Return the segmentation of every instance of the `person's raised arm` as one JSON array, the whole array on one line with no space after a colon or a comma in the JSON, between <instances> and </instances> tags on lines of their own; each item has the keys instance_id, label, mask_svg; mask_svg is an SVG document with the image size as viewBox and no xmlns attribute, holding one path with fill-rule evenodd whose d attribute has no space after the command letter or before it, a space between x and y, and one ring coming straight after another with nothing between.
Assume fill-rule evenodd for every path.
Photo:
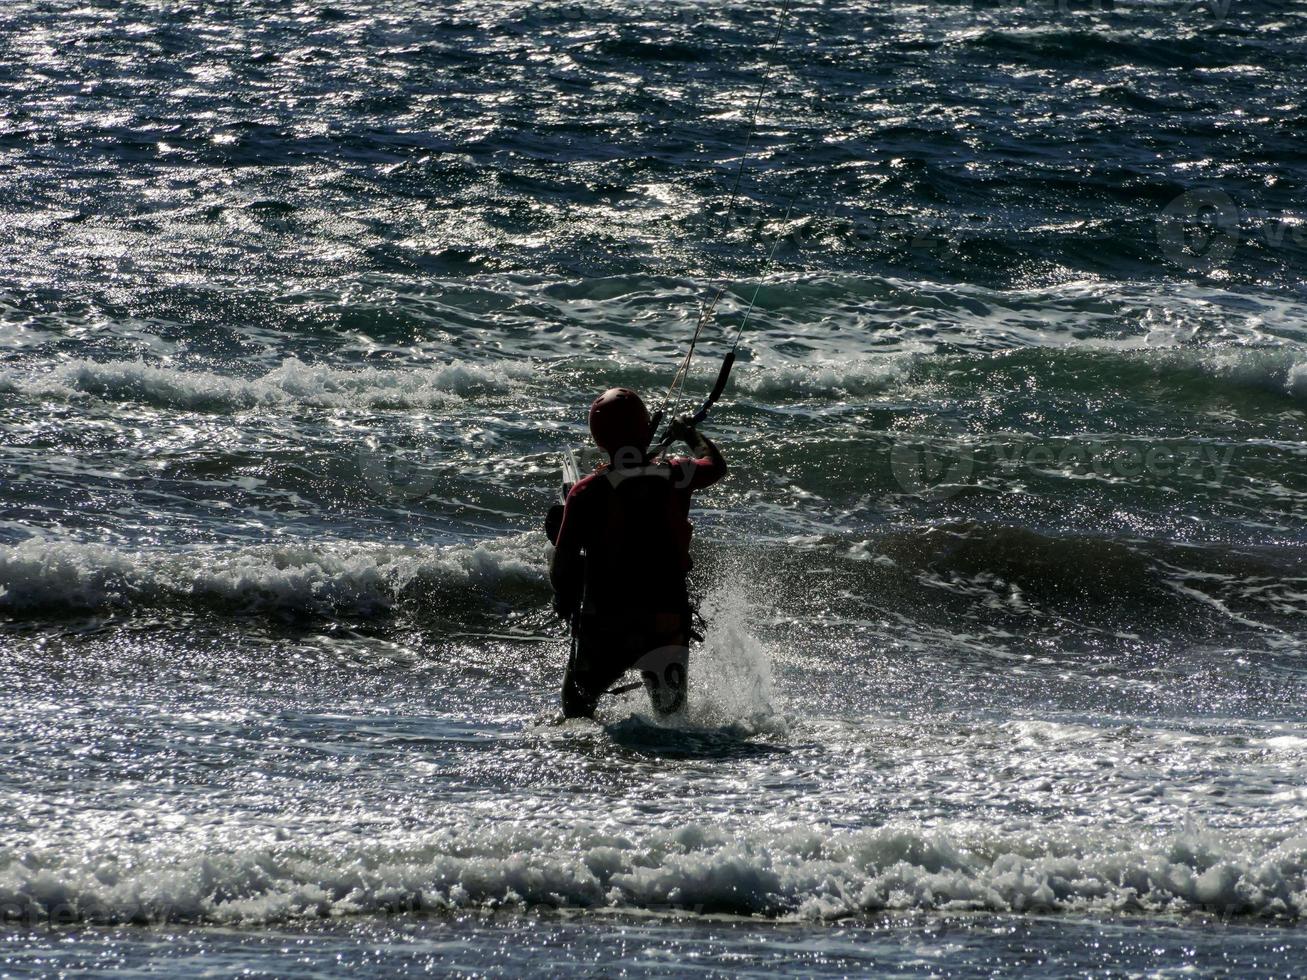
<instances>
[{"instance_id":1,"label":"person's raised arm","mask_svg":"<svg viewBox=\"0 0 1307 980\"><path fill-rule=\"evenodd\" d=\"M727 472L727 465L723 455L715 443L697 430L689 418L672 421L669 432L673 439L679 439L685 442L700 462L696 469L695 478L692 485L695 490L706 487L720 480Z\"/></svg>"}]
</instances>

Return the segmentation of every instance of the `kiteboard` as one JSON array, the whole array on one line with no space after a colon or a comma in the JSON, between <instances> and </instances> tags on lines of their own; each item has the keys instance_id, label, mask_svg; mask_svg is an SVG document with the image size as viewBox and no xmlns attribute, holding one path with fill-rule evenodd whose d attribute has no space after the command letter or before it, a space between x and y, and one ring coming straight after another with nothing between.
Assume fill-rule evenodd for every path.
<instances>
[{"instance_id":1,"label":"kiteboard","mask_svg":"<svg viewBox=\"0 0 1307 980\"><path fill-rule=\"evenodd\" d=\"M606 455L596 448L586 447L564 449L560 457L560 466L561 480L559 486L557 499L546 514L545 530L550 543L556 545L567 498L571 490L586 474L593 473L601 463L606 462Z\"/></svg>"}]
</instances>

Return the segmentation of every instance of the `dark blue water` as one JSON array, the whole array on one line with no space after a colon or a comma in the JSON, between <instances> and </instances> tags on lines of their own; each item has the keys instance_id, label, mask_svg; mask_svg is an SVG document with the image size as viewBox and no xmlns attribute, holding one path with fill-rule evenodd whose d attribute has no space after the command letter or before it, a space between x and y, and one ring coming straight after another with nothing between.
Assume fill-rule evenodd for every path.
<instances>
[{"instance_id":1,"label":"dark blue water","mask_svg":"<svg viewBox=\"0 0 1307 980\"><path fill-rule=\"evenodd\" d=\"M19 972L212 969L288 974L586 970L828 973L1291 974L1307 904L1307 669L1307 331L1303 57L1307 4L806 2L72 3L13 0L0 8L0 419L0 910L7 921L6 968ZM724 285L684 402L700 399L752 302L730 390L708 422L733 472L697 503L694 586L709 625L692 661L688 717L659 726L637 699L606 704L598 723L551 728L566 643L550 610L541 519L594 392L624 383L659 401L705 301Z\"/></svg>"}]
</instances>

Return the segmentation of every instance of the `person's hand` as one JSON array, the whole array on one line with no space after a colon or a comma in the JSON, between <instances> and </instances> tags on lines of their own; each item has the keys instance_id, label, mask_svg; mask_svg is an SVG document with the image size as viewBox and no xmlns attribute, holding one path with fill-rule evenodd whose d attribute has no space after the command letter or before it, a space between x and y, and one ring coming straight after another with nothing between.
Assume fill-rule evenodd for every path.
<instances>
[{"instance_id":1,"label":"person's hand","mask_svg":"<svg viewBox=\"0 0 1307 980\"><path fill-rule=\"evenodd\" d=\"M695 438L696 433L692 417L685 416L671 421L668 430L668 436L673 442L677 440L692 444Z\"/></svg>"}]
</instances>

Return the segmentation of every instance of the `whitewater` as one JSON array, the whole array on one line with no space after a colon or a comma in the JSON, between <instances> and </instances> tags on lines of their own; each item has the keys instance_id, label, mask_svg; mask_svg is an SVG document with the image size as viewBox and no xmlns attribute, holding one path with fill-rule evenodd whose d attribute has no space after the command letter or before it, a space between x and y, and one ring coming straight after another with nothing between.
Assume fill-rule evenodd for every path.
<instances>
[{"instance_id":1,"label":"whitewater","mask_svg":"<svg viewBox=\"0 0 1307 980\"><path fill-rule=\"evenodd\" d=\"M993 4L797 0L773 50L774 6L729 2L190 2L114 5L12 0L0 15L0 975L601 976L1295 976L1307 952L1307 318L1301 53L1307 6ZM596 720L554 724L568 638L551 608L543 518L595 393L622 384L656 398L671 379L706 295L727 284L687 385L701 399L752 302L730 388L704 425L730 462L729 478L695 498L692 588L703 622L683 718L656 720L641 691L605 699ZM773 83L750 143L748 106L764 76ZM751 147L732 214L732 186L746 142Z\"/></svg>"}]
</instances>

